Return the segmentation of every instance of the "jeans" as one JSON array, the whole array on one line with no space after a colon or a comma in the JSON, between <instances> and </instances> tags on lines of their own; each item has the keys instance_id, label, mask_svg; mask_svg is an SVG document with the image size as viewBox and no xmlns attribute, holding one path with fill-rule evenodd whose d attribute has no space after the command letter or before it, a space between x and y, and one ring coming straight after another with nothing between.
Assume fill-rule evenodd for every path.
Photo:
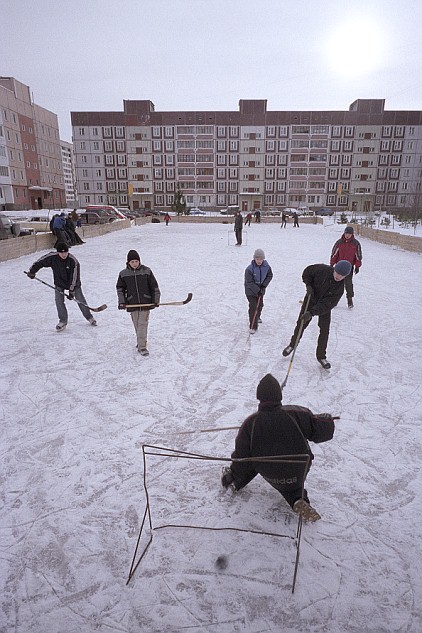
<instances>
[{"instance_id":1,"label":"jeans","mask_svg":"<svg viewBox=\"0 0 422 633\"><path fill-rule=\"evenodd\" d=\"M65 303L65 297L62 289L56 287L55 294L55 299L58 316L60 322L67 324L68 320L68 314L67 309ZM85 304L86 304L86 300L83 294L81 287L77 287L74 292L75 299ZM84 305L77 303L84 317L88 320L93 318L92 314L89 309Z\"/></svg>"}]
</instances>

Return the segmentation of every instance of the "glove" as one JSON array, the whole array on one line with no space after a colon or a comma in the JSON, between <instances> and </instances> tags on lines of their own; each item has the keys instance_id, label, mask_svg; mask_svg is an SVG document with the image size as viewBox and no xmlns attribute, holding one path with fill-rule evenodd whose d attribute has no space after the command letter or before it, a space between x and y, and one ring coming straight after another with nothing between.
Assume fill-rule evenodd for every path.
<instances>
[{"instance_id":1,"label":"glove","mask_svg":"<svg viewBox=\"0 0 422 633\"><path fill-rule=\"evenodd\" d=\"M314 417L324 422L331 422L333 421L333 417L331 414L327 413L322 413L320 414L315 414Z\"/></svg>"},{"instance_id":2,"label":"glove","mask_svg":"<svg viewBox=\"0 0 422 633\"><path fill-rule=\"evenodd\" d=\"M118 305L118 309L120 310L124 310L126 307L127 306L123 303L119 303Z\"/></svg>"},{"instance_id":3,"label":"glove","mask_svg":"<svg viewBox=\"0 0 422 633\"><path fill-rule=\"evenodd\" d=\"M302 318L304 322L305 323L309 322L312 318L312 314L308 311L307 311L303 314Z\"/></svg>"},{"instance_id":4,"label":"glove","mask_svg":"<svg viewBox=\"0 0 422 633\"><path fill-rule=\"evenodd\" d=\"M359 272L359 267L355 266L355 271L354 269L355 274L358 274Z\"/></svg>"},{"instance_id":5,"label":"glove","mask_svg":"<svg viewBox=\"0 0 422 633\"><path fill-rule=\"evenodd\" d=\"M265 286L261 285L258 292L258 295L263 295L265 291Z\"/></svg>"},{"instance_id":6,"label":"glove","mask_svg":"<svg viewBox=\"0 0 422 633\"><path fill-rule=\"evenodd\" d=\"M306 287L306 294L310 296L312 298L314 294L314 292L312 286L309 284L307 284Z\"/></svg>"},{"instance_id":7,"label":"glove","mask_svg":"<svg viewBox=\"0 0 422 633\"><path fill-rule=\"evenodd\" d=\"M74 291L69 290L67 298L70 300L73 300L75 295Z\"/></svg>"},{"instance_id":8,"label":"glove","mask_svg":"<svg viewBox=\"0 0 422 633\"><path fill-rule=\"evenodd\" d=\"M26 273L29 278L31 279L35 279L35 273L29 271L29 272Z\"/></svg>"},{"instance_id":9,"label":"glove","mask_svg":"<svg viewBox=\"0 0 422 633\"><path fill-rule=\"evenodd\" d=\"M230 486L234 487L234 477L232 472L230 468L227 467L223 469L223 474L221 480L222 486L226 489L230 487Z\"/></svg>"}]
</instances>

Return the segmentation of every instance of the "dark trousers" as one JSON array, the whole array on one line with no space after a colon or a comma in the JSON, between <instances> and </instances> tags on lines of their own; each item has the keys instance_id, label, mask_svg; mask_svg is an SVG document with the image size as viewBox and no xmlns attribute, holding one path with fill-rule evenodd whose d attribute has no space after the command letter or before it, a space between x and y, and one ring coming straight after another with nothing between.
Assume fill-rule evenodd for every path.
<instances>
[{"instance_id":1,"label":"dark trousers","mask_svg":"<svg viewBox=\"0 0 422 633\"><path fill-rule=\"evenodd\" d=\"M238 229L234 231L236 232L235 233L237 244L240 245L242 244L242 229Z\"/></svg>"},{"instance_id":2,"label":"dark trousers","mask_svg":"<svg viewBox=\"0 0 422 633\"><path fill-rule=\"evenodd\" d=\"M262 309L264 304L263 302L263 298L261 295L255 296L249 296L248 294L247 299L249 303L249 312L248 310L250 329L258 329L258 321L261 315Z\"/></svg>"},{"instance_id":3,"label":"dark trousers","mask_svg":"<svg viewBox=\"0 0 422 633\"><path fill-rule=\"evenodd\" d=\"M350 273L345 278L345 286L346 296L348 300L354 296L353 281L353 266L352 269Z\"/></svg>"},{"instance_id":4,"label":"dark trousers","mask_svg":"<svg viewBox=\"0 0 422 633\"><path fill-rule=\"evenodd\" d=\"M298 488L290 490L283 491L279 491L289 505L293 508L295 501L302 498L302 488L298 486ZM303 497L305 501L309 503L309 499L306 488L304 490Z\"/></svg>"},{"instance_id":5,"label":"dark trousers","mask_svg":"<svg viewBox=\"0 0 422 633\"><path fill-rule=\"evenodd\" d=\"M329 334L331 317L331 311L318 317L319 334L316 352L317 359L321 359L326 357L326 349L327 347ZM296 340L299 335L300 328L301 331L298 343L304 331L311 321L304 323L302 329L301 328L302 316L305 311L306 305L306 298L300 312L293 335L290 342L290 346L293 347L296 345Z\"/></svg>"}]
</instances>

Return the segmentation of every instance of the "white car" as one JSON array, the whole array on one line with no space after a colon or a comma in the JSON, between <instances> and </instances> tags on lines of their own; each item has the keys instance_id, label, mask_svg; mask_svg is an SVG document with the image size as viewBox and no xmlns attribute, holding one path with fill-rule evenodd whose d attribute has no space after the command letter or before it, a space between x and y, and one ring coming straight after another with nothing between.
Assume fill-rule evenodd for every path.
<instances>
[{"instance_id":1,"label":"white car","mask_svg":"<svg viewBox=\"0 0 422 633\"><path fill-rule=\"evenodd\" d=\"M206 214L207 213L201 210L201 209L197 207L194 207L190 209L189 215L200 216L205 216Z\"/></svg>"}]
</instances>

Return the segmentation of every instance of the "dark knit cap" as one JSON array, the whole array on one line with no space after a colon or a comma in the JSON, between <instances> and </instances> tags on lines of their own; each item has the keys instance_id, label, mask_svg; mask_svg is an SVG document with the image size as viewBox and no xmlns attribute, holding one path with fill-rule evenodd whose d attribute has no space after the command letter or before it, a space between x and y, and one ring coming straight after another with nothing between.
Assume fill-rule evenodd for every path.
<instances>
[{"instance_id":1,"label":"dark knit cap","mask_svg":"<svg viewBox=\"0 0 422 633\"><path fill-rule=\"evenodd\" d=\"M70 251L66 243L62 242L59 242L56 247L56 251L62 253Z\"/></svg>"},{"instance_id":2,"label":"dark knit cap","mask_svg":"<svg viewBox=\"0 0 422 633\"><path fill-rule=\"evenodd\" d=\"M279 383L274 376L268 374L262 378L257 387L256 398L261 402L280 402L282 399L282 392L281 387Z\"/></svg>"},{"instance_id":3,"label":"dark knit cap","mask_svg":"<svg viewBox=\"0 0 422 633\"><path fill-rule=\"evenodd\" d=\"M140 261L140 258L139 253L135 250L130 250L127 255L127 262L129 262L133 260L137 260Z\"/></svg>"},{"instance_id":4,"label":"dark knit cap","mask_svg":"<svg viewBox=\"0 0 422 633\"><path fill-rule=\"evenodd\" d=\"M353 235L354 234L354 230L352 226L347 226L344 231L344 233L351 234Z\"/></svg>"},{"instance_id":5,"label":"dark knit cap","mask_svg":"<svg viewBox=\"0 0 422 633\"><path fill-rule=\"evenodd\" d=\"M346 276L351 272L352 268L352 266L350 262L346 260L341 260L335 264L334 269L338 274L345 277Z\"/></svg>"}]
</instances>

